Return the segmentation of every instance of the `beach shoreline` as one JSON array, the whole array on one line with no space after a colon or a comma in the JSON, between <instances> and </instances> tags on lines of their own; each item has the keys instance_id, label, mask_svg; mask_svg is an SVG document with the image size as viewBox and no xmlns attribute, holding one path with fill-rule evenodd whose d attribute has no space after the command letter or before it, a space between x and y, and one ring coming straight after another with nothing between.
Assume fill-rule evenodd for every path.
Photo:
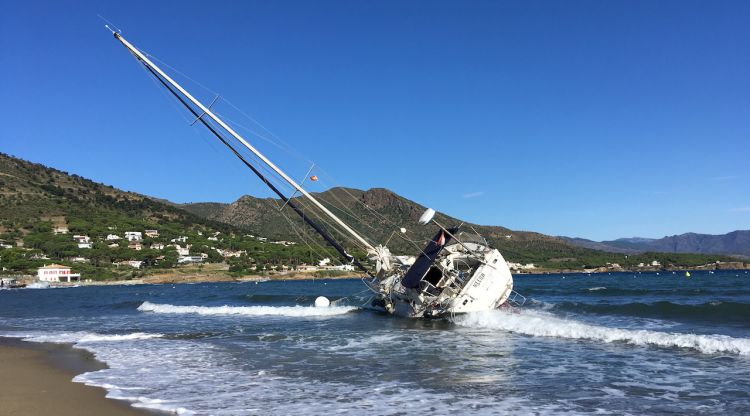
<instances>
[{"instance_id":1,"label":"beach shoreline","mask_svg":"<svg viewBox=\"0 0 750 416\"><path fill-rule=\"evenodd\" d=\"M76 282L69 282L51 283L52 287L95 286L121 285L164 284L224 283L230 282L241 283L276 281L305 281L326 280L359 279L368 277L362 273L351 273L332 275L317 275L313 272L301 272L297 271L283 272L276 272L259 275L252 275L234 276L217 271L189 272L171 271L129 279L109 280L99 280ZM602 275L616 273L643 273L647 274L672 273L726 271L747 272L750 268L750 263L742 263L731 268L679 267L653 267L637 269L623 268L569 269L550 269L540 268L511 272L515 278L521 278L527 276L557 274L577 274ZM29 285L37 280L35 276L26 275L22 276L12 276L22 283Z\"/></svg>"},{"instance_id":2,"label":"beach shoreline","mask_svg":"<svg viewBox=\"0 0 750 416\"><path fill-rule=\"evenodd\" d=\"M107 391L103 388L88 386L82 383L72 382L75 375L107 368L105 364L96 360L92 354L83 350L75 349L69 344L39 343L27 342L19 339L0 337L0 386L0 414L10 416L40 416L47 415L72 416L101 415L126 416L163 415L164 413L131 407L130 402L106 398Z\"/></svg>"}]
</instances>

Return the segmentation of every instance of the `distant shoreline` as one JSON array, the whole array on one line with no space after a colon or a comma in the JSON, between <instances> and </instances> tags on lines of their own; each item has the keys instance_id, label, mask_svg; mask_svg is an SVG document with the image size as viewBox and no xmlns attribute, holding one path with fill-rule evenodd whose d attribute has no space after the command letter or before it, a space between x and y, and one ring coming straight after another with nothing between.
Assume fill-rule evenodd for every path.
<instances>
[{"instance_id":1,"label":"distant shoreline","mask_svg":"<svg viewBox=\"0 0 750 416\"><path fill-rule=\"evenodd\" d=\"M274 272L263 275L254 275L234 276L217 271L191 273L177 272L167 272L130 279L108 280L98 280L68 283L64 282L51 284L55 287L88 286L111 285L168 284L239 282L285 281L358 279L367 277L362 273L351 273L332 275L317 275L313 272ZM515 278L530 275L561 274L600 274L623 273L667 273L713 271L745 271L750 270L750 263L737 263L732 267L708 268L704 266L690 267L644 268L633 269L615 268L581 269L548 269L538 268L529 270L511 272ZM21 281L28 284L34 281L34 276L13 276Z\"/></svg>"}]
</instances>

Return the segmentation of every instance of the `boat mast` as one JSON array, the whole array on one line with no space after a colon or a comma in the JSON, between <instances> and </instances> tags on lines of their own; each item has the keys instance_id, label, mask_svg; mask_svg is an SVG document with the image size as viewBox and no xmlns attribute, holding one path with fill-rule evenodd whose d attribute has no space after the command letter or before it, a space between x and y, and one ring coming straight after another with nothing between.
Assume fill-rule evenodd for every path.
<instances>
[{"instance_id":1,"label":"boat mast","mask_svg":"<svg viewBox=\"0 0 750 416\"><path fill-rule=\"evenodd\" d=\"M113 31L114 37L119 41L134 55L141 61L160 75L165 80L182 94L202 111L204 115L208 116L268 166L295 189L314 204L318 208L370 251L376 251L372 245L355 231L324 206L271 161L261 153L234 130L218 117L208 108L196 99L150 60L145 55L126 40L118 33Z\"/></svg>"}]
</instances>

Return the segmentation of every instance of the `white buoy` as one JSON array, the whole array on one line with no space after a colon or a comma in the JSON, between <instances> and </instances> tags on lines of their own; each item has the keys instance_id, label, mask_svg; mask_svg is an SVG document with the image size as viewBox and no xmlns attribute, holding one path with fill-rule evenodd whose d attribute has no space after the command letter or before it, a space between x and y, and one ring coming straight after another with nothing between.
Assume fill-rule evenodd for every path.
<instances>
[{"instance_id":1,"label":"white buoy","mask_svg":"<svg viewBox=\"0 0 750 416\"><path fill-rule=\"evenodd\" d=\"M323 296L320 296L316 298L315 303L315 307L327 307L331 304L330 303L329 299Z\"/></svg>"}]
</instances>

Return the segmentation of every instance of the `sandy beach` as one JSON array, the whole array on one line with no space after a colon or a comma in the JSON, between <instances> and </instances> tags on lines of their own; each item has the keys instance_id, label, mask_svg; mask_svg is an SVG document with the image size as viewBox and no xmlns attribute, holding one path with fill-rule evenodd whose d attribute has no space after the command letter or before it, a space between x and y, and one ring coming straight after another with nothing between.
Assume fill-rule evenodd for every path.
<instances>
[{"instance_id":1,"label":"sandy beach","mask_svg":"<svg viewBox=\"0 0 750 416\"><path fill-rule=\"evenodd\" d=\"M118 416L151 415L155 413L130 407L129 403L105 398L106 390L72 382L73 377L80 373L104 367L102 363L98 362L89 354L64 345L40 344L29 343L12 339L0 339L0 416L28 416L57 415L61 416L108 415Z\"/></svg>"}]
</instances>

